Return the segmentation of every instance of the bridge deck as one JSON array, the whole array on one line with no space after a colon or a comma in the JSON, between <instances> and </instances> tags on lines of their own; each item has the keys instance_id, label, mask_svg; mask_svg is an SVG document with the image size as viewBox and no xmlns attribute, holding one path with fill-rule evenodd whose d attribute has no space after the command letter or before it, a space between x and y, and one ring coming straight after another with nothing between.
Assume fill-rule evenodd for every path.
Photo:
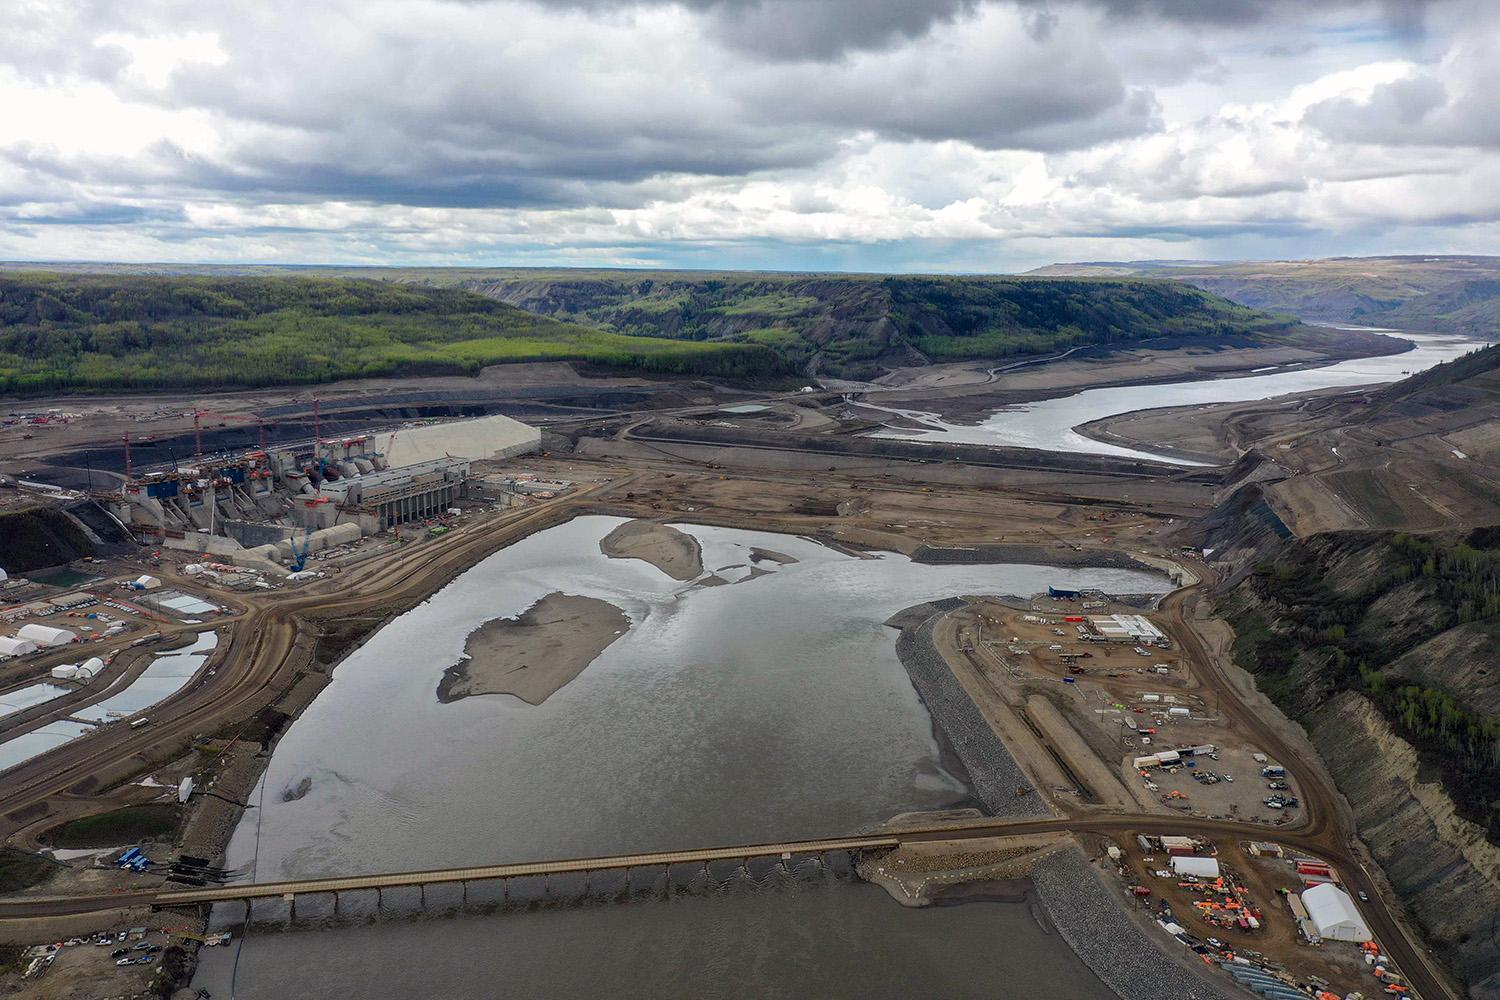
<instances>
[{"instance_id":1,"label":"bridge deck","mask_svg":"<svg viewBox=\"0 0 1500 1000\"><path fill-rule=\"evenodd\" d=\"M437 870L245 884L162 891L155 894L151 903L158 906L175 906L298 895L511 878L708 862L788 855L895 848L901 842L894 836L858 837L600 857Z\"/></svg>"}]
</instances>

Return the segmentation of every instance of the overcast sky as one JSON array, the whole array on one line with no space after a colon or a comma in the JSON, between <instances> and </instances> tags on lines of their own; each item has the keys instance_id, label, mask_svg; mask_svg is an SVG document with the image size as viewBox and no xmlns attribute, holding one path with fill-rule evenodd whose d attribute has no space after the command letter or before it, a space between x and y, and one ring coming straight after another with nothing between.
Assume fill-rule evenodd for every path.
<instances>
[{"instance_id":1,"label":"overcast sky","mask_svg":"<svg viewBox=\"0 0 1500 1000\"><path fill-rule=\"evenodd\" d=\"M1064 260L1293 257L1398 252L1496 252L1500 241L1500 3L1487 0L688 0L666 3L607 0L8 0L0 37L0 259L413 264L550 264L930 271L1013 271Z\"/></svg>"}]
</instances>

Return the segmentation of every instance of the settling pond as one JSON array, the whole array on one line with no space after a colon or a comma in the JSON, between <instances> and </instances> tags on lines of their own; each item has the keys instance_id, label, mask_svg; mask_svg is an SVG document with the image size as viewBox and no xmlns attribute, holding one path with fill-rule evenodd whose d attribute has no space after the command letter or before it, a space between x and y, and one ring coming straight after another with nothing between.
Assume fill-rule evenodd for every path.
<instances>
[{"instance_id":1,"label":"settling pond","mask_svg":"<svg viewBox=\"0 0 1500 1000\"><path fill-rule=\"evenodd\" d=\"M647 562L602 556L599 543L622 519L583 516L496 553L380 632L336 669L333 681L277 745L257 798L232 839L227 863L267 880L819 837L857 832L898 812L972 804L966 775L934 738L932 722L894 652L896 633L882 624L892 613L925 600L975 593L1031 594L1051 584L1136 593L1165 592L1166 578L1145 572L1010 565L919 565L897 554L858 558L803 537L679 524L700 543L706 570L734 583L677 582ZM877 888L834 873L802 872L654 902L546 907L541 911L271 933L253 932L234 948L204 950L198 983L221 995L276 998L292 995L467 996L1037 996L1106 997L1112 995L1022 903L983 903L921 911L904 910ZM581 675L536 707L504 694L440 702L435 694L444 672L462 658L467 635L488 620L516 616L554 591L600 599L624 610L631 624Z\"/></svg>"}]
</instances>

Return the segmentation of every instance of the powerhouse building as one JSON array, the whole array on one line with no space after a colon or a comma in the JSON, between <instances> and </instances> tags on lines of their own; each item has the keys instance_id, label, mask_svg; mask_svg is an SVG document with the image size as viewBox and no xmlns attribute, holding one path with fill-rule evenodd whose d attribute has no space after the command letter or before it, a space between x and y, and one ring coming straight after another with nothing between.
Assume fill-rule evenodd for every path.
<instances>
[{"instance_id":1,"label":"powerhouse building","mask_svg":"<svg viewBox=\"0 0 1500 1000\"><path fill-rule=\"evenodd\" d=\"M325 483L319 488L318 499L327 501L373 533L401 524L425 519L444 513L459 497L469 475L470 463L463 459L443 457L414 464ZM329 525L340 513L330 512ZM317 510L319 505L314 504L308 509Z\"/></svg>"},{"instance_id":2,"label":"powerhouse building","mask_svg":"<svg viewBox=\"0 0 1500 1000\"><path fill-rule=\"evenodd\" d=\"M282 563L301 563L308 552L337 546L401 525L443 515L463 495L473 461L503 459L539 450L541 431L502 415L400 428L392 432L320 439L276 448L197 460L193 466L141 475L128 482L112 510L122 523L162 534L162 545L213 554L232 562L267 569Z\"/></svg>"}]
</instances>

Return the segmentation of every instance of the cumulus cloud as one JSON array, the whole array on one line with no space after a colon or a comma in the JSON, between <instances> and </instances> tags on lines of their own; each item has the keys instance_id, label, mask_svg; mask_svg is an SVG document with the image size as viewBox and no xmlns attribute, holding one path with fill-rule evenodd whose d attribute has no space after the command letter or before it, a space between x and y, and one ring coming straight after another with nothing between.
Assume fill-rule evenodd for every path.
<instances>
[{"instance_id":1,"label":"cumulus cloud","mask_svg":"<svg viewBox=\"0 0 1500 1000\"><path fill-rule=\"evenodd\" d=\"M1427 232L1446 244L1487 235L1497 215L1489 159L1500 135L1482 100L1496 88L1495 30L1475 30L1473 0L1333 0L1316 8L1286 0L824 0L273 0L230 6L170 0L23 0L0 47L0 104L9 110L0 145L0 256L493 262L662 263L1000 268L1071 256L1163 256L1159 243L1226 256L1224 248L1324 246L1330 253Z\"/></svg>"},{"instance_id":2,"label":"cumulus cloud","mask_svg":"<svg viewBox=\"0 0 1500 1000\"><path fill-rule=\"evenodd\" d=\"M1500 118L1494 114L1494 96L1500 92L1500 17L1494 16L1470 26L1473 30L1460 40L1436 67L1413 67L1409 74L1374 87L1364 93L1330 98L1309 109L1306 120L1328 137L1347 142L1397 146L1500 147Z\"/></svg>"}]
</instances>

